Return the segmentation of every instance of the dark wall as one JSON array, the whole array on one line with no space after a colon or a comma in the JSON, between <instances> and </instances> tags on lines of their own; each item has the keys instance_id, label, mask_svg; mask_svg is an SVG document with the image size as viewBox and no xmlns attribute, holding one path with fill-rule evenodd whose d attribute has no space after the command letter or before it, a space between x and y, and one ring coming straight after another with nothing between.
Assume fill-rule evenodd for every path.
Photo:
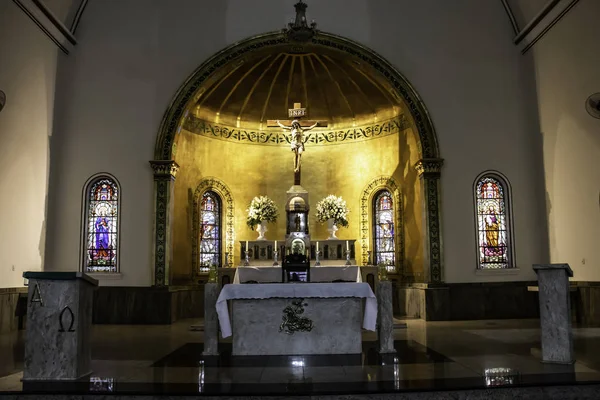
<instances>
[{"instance_id":1,"label":"dark wall","mask_svg":"<svg viewBox=\"0 0 600 400\"><path fill-rule=\"evenodd\" d=\"M456 320L540 318L537 292L528 291L528 286L536 286L538 282L501 282L499 283L468 283L435 285L423 284L396 284L394 304L394 311L396 315L420 318L430 321Z\"/></svg>"},{"instance_id":2,"label":"dark wall","mask_svg":"<svg viewBox=\"0 0 600 400\"><path fill-rule=\"evenodd\" d=\"M169 324L183 318L199 318L204 316L204 286L181 288L123 287L100 287L94 292L93 324Z\"/></svg>"}]
</instances>

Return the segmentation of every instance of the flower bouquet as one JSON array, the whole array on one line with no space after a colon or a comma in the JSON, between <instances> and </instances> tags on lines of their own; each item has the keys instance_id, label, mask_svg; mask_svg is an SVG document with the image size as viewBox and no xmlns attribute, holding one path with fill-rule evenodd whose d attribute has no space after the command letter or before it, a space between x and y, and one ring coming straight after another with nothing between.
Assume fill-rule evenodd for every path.
<instances>
[{"instance_id":1,"label":"flower bouquet","mask_svg":"<svg viewBox=\"0 0 600 400\"><path fill-rule=\"evenodd\" d=\"M278 215L278 209L273 200L266 196L258 196L253 198L246 213L248 213L246 222L250 229L254 230L256 226L259 226L258 230L259 234L259 240L264 240L264 233L267 230L265 226L267 222L276 222Z\"/></svg>"},{"instance_id":2,"label":"flower bouquet","mask_svg":"<svg viewBox=\"0 0 600 400\"><path fill-rule=\"evenodd\" d=\"M317 203L316 208L316 217L319 222L328 222L329 220L333 220L333 224L345 227L349 225L347 217L349 211L344 200L340 197L333 195L329 195Z\"/></svg>"}]
</instances>

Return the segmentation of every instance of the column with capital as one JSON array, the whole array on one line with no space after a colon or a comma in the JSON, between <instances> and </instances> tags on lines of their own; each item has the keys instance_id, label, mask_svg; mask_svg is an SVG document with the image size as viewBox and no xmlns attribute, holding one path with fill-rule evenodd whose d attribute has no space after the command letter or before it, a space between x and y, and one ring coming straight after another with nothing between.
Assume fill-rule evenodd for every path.
<instances>
[{"instance_id":1,"label":"column with capital","mask_svg":"<svg viewBox=\"0 0 600 400\"><path fill-rule=\"evenodd\" d=\"M174 160L152 160L150 163L154 172L154 188L155 208L153 232L153 257L154 261L153 282L153 286L168 286L169 280L170 265L172 260L172 226L174 207L174 183L176 175L179 169L179 165Z\"/></svg>"},{"instance_id":2,"label":"column with capital","mask_svg":"<svg viewBox=\"0 0 600 400\"><path fill-rule=\"evenodd\" d=\"M443 163L443 159L421 159L415 165L421 184L423 199L423 216L424 228L423 232L424 246L424 281L433 283L442 282L443 277L442 264L441 231L441 224L439 212L440 198L440 173Z\"/></svg>"}]
</instances>

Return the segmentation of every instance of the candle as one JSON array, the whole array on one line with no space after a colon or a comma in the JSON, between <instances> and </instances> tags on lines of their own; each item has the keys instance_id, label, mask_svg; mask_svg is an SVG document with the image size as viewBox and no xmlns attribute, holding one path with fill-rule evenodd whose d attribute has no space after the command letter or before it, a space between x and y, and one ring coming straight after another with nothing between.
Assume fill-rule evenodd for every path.
<instances>
[{"instance_id":1,"label":"candle","mask_svg":"<svg viewBox=\"0 0 600 400\"><path fill-rule=\"evenodd\" d=\"M249 251L248 241L246 241L245 250L245 251Z\"/></svg>"},{"instance_id":2,"label":"candle","mask_svg":"<svg viewBox=\"0 0 600 400\"><path fill-rule=\"evenodd\" d=\"M350 250L349 245L349 241L346 241L346 248L348 252Z\"/></svg>"},{"instance_id":3,"label":"candle","mask_svg":"<svg viewBox=\"0 0 600 400\"><path fill-rule=\"evenodd\" d=\"M276 239L274 244L275 250L277 250L277 244L278 244Z\"/></svg>"},{"instance_id":4,"label":"candle","mask_svg":"<svg viewBox=\"0 0 600 400\"><path fill-rule=\"evenodd\" d=\"M316 245L316 250L318 253L319 249L319 243L317 240Z\"/></svg>"}]
</instances>

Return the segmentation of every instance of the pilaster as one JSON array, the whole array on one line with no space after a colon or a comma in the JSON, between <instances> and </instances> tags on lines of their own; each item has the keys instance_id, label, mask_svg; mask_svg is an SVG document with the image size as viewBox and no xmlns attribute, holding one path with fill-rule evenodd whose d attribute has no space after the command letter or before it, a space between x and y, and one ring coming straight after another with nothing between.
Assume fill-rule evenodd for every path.
<instances>
[{"instance_id":1,"label":"pilaster","mask_svg":"<svg viewBox=\"0 0 600 400\"><path fill-rule=\"evenodd\" d=\"M174 160L154 160L149 162L154 172L154 179L155 207L154 220L153 251L154 265L153 282L154 286L167 286L169 283L169 277L170 265L172 258L172 225L174 205L174 183L176 175L179 169L179 165Z\"/></svg>"},{"instance_id":2,"label":"pilaster","mask_svg":"<svg viewBox=\"0 0 600 400\"><path fill-rule=\"evenodd\" d=\"M441 223L440 212L440 176L443 159L433 158L428 159L421 159L415 165L421 184L423 198L424 246L424 277L426 282L438 283L443 281L442 258Z\"/></svg>"}]
</instances>

